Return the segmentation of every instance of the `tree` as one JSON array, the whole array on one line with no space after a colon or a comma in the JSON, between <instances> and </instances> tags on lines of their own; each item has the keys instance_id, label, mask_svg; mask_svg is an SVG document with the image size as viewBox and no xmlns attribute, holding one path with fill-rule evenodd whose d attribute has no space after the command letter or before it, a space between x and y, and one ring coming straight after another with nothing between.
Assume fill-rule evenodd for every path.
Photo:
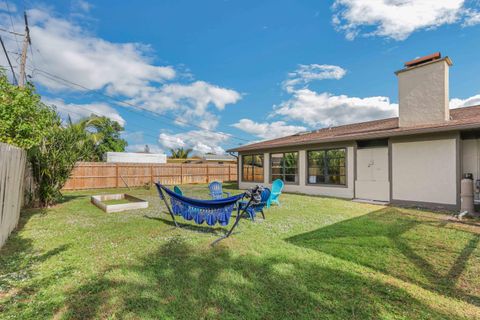
<instances>
[{"instance_id":1,"label":"tree","mask_svg":"<svg viewBox=\"0 0 480 320\"><path fill-rule=\"evenodd\" d=\"M128 144L126 140L123 139L119 136L124 129L118 122L114 121L109 118L93 115L88 118L84 119L73 125L78 127L78 129L86 132L89 141L89 145L86 145L85 148L91 148L90 152L86 153L83 160L88 161L102 161L103 157L106 152L123 152Z\"/></svg>"},{"instance_id":2,"label":"tree","mask_svg":"<svg viewBox=\"0 0 480 320\"><path fill-rule=\"evenodd\" d=\"M107 145L115 145L116 131L120 131L120 125L108 123L102 126L101 134L95 135L86 131L83 125L72 124L71 120L67 124L63 124L55 109L42 103L39 95L35 93L35 88L30 84L23 88L16 87L10 84L5 74L0 73L0 142L12 144L27 150L28 158L31 165L36 187L34 198L39 201L41 206L51 206L60 200L62 196L61 191L71 172L76 162L96 150L92 146L98 147L100 141ZM96 141L97 145L91 142Z\"/></svg>"},{"instance_id":3,"label":"tree","mask_svg":"<svg viewBox=\"0 0 480 320\"><path fill-rule=\"evenodd\" d=\"M55 126L43 136L39 144L32 147L29 151L29 156L32 167L32 171L34 179L37 185L37 197L41 206L47 207L56 203L62 199L61 191L74 167L76 162L84 157L86 153L90 151L89 145L90 139L82 128L69 120L68 126Z\"/></svg>"},{"instance_id":4,"label":"tree","mask_svg":"<svg viewBox=\"0 0 480 320\"><path fill-rule=\"evenodd\" d=\"M176 149L170 149L172 159L187 159L189 155L193 150L191 149L178 148Z\"/></svg>"},{"instance_id":5,"label":"tree","mask_svg":"<svg viewBox=\"0 0 480 320\"><path fill-rule=\"evenodd\" d=\"M0 71L0 142L11 144L27 150L38 144L44 135L54 127L60 125L59 119L54 109L43 104L39 95L35 93L35 89L33 85L29 84L22 88L10 84L6 75Z\"/></svg>"}]
</instances>

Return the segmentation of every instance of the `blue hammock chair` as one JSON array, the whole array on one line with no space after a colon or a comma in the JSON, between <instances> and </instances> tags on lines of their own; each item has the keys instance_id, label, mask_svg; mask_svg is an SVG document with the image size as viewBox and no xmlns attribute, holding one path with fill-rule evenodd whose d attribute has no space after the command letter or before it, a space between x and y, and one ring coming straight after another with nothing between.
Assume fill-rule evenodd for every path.
<instances>
[{"instance_id":1,"label":"blue hammock chair","mask_svg":"<svg viewBox=\"0 0 480 320\"><path fill-rule=\"evenodd\" d=\"M245 213L249 206L258 200L248 192L225 198L214 200L202 200L189 198L178 194L157 182L155 184L159 193L160 198L164 201L169 212L176 227L179 227L174 216L181 216L187 220L192 220L197 224L202 224L205 222L210 226L217 224L224 226L228 225L234 208L236 203L247 195L250 199L247 204L241 208L237 205L237 213L235 222L226 235L214 241L212 245L221 240L230 236L233 230L237 225L243 213ZM170 206L164 193L170 197Z\"/></svg>"}]
</instances>

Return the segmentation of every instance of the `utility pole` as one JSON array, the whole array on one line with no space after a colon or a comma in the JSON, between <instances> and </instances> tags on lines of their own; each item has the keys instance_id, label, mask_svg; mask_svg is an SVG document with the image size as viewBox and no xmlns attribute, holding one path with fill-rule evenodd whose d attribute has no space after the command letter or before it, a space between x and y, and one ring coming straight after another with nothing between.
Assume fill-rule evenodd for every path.
<instances>
[{"instance_id":1,"label":"utility pole","mask_svg":"<svg viewBox=\"0 0 480 320\"><path fill-rule=\"evenodd\" d=\"M5 46L3 41L1 37L0 38L0 42L2 47L8 63L10 67L14 81L14 83L18 84L18 82L12 65Z\"/></svg>"},{"instance_id":2,"label":"utility pole","mask_svg":"<svg viewBox=\"0 0 480 320\"><path fill-rule=\"evenodd\" d=\"M19 81L18 83L19 87L24 87L25 83L26 73L25 73L27 54L27 50L29 45L31 45L31 41L29 31L27 16L26 12L24 12L25 27L25 31L22 50L20 66L20 76Z\"/></svg>"}]
</instances>

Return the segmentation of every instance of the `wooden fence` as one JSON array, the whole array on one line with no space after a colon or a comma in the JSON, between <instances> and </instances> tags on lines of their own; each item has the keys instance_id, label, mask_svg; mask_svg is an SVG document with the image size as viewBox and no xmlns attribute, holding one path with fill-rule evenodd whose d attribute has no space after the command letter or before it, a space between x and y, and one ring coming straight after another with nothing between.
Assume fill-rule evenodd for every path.
<instances>
[{"instance_id":1,"label":"wooden fence","mask_svg":"<svg viewBox=\"0 0 480 320\"><path fill-rule=\"evenodd\" d=\"M20 210L22 205L24 192L23 188L26 163L26 153L24 150L0 142L0 247L2 247L9 235L16 227L18 223L20 215Z\"/></svg>"},{"instance_id":2,"label":"wooden fence","mask_svg":"<svg viewBox=\"0 0 480 320\"><path fill-rule=\"evenodd\" d=\"M76 166L63 189L70 190L125 187L125 186L134 187L150 185L158 181L163 184L169 185L173 185L197 183L208 183L212 181L237 181L237 164L231 164L144 164L120 163L80 162Z\"/></svg>"}]
</instances>

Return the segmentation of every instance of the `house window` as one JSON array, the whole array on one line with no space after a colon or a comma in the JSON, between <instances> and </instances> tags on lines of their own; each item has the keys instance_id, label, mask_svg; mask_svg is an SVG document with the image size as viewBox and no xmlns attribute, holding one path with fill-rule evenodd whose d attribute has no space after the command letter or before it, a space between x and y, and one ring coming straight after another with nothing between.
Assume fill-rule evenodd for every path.
<instances>
[{"instance_id":1,"label":"house window","mask_svg":"<svg viewBox=\"0 0 480 320\"><path fill-rule=\"evenodd\" d=\"M285 153L281 153L271 154L271 180L281 179L286 183L298 183L298 152L289 152Z\"/></svg>"},{"instance_id":2,"label":"house window","mask_svg":"<svg viewBox=\"0 0 480 320\"><path fill-rule=\"evenodd\" d=\"M254 155L242 155L242 181L249 182L264 182L264 158L263 154L258 154Z\"/></svg>"},{"instance_id":3,"label":"house window","mask_svg":"<svg viewBox=\"0 0 480 320\"><path fill-rule=\"evenodd\" d=\"M346 185L346 149L342 148L343 149L334 149L322 150L308 151L308 184L323 184L342 185Z\"/></svg>"}]
</instances>

